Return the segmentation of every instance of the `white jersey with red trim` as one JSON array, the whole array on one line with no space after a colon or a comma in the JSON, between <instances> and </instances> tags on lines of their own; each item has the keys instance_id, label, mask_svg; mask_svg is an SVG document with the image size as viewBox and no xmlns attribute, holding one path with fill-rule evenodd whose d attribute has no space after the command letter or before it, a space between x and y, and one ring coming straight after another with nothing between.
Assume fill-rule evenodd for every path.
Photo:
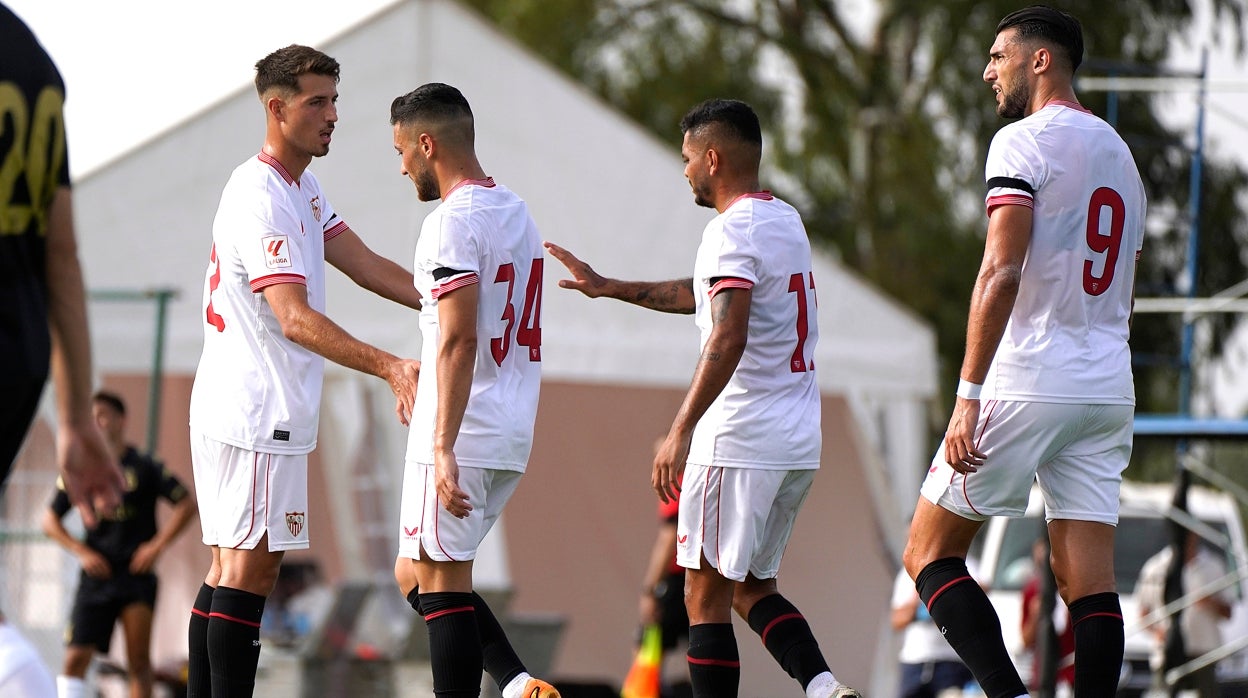
<instances>
[{"instance_id":1,"label":"white jersey with red trim","mask_svg":"<svg viewBox=\"0 0 1248 698\"><path fill-rule=\"evenodd\" d=\"M699 421L694 432L688 462L703 465L783 470L818 468L821 446L821 406L813 358L818 338L817 308L809 240L799 214L793 207L765 192L740 196L706 226L697 254L693 280L697 320L703 349L712 331L711 297L728 287L752 289L747 344L732 377Z\"/></svg>"},{"instance_id":2,"label":"white jersey with red trim","mask_svg":"<svg viewBox=\"0 0 1248 698\"><path fill-rule=\"evenodd\" d=\"M194 432L243 449L276 454L305 454L316 446L324 358L286 339L262 291L278 283L306 284L309 307L322 313L325 307L324 243L347 229L325 198L314 175L306 169L297 182L276 159L263 152L235 169L223 191L213 226L213 245L206 274L201 311L205 329L204 346L191 394L190 423Z\"/></svg>"},{"instance_id":3,"label":"white jersey with red trim","mask_svg":"<svg viewBox=\"0 0 1248 698\"><path fill-rule=\"evenodd\" d=\"M1128 341L1136 262L1143 243L1146 195L1131 152L1113 128L1075 103L1053 102L1025 118L1002 128L992 140L986 164L988 214L1001 205L1033 206L1033 225L1017 297L984 385L982 399L1101 404L1135 404Z\"/></svg>"},{"instance_id":4,"label":"white jersey with red trim","mask_svg":"<svg viewBox=\"0 0 1248 698\"><path fill-rule=\"evenodd\" d=\"M471 391L454 450L459 465L524 472L530 452L540 384L541 315L543 256L540 235L524 201L507 188L488 179L464 181L445 194L441 203L424 221L415 252L414 283L424 299L419 322L423 338L421 374L409 433L406 462L432 464L438 388L439 298L465 286L479 284L477 315L477 351Z\"/></svg>"}]
</instances>

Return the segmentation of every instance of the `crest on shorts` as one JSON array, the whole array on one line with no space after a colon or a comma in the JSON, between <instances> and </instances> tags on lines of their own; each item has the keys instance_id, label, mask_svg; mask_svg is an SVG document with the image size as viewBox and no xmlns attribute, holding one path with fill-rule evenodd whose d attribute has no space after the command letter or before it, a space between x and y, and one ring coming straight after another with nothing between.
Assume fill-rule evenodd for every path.
<instances>
[{"instance_id":1,"label":"crest on shorts","mask_svg":"<svg viewBox=\"0 0 1248 698\"><path fill-rule=\"evenodd\" d=\"M285 517L287 527L293 537L298 537L303 529L306 521L306 512L286 512Z\"/></svg>"},{"instance_id":2,"label":"crest on shorts","mask_svg":"<svg viewBox=\"0 0 1248 698\"><path fill-rule=\"evenodd\" d=\"M310 204L313 215L317 222L321 222L321 205L318 196L311 198Z\"/></svg>"}]
</instances>

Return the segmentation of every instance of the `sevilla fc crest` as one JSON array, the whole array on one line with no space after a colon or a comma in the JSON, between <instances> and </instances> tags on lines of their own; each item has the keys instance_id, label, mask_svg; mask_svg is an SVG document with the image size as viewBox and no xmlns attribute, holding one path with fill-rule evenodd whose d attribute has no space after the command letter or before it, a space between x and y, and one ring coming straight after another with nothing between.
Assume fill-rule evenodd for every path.
<instances>
[{"instance_id":1,"label":"sevilla fc crest","mask_svg":"<svg viewBox=\"0 0 1248 698\"><path fill-rule=\"evenodd\" d=\"M310 204L313 215L317 222L321 222L321 205L319 200L319 196L318 196L311 199Z\"/></svg>"},{"instance_id":2,"label":"sevilla fc crest","mask_svg":"<svg viewBox=\"0 0 1248 698\"><path fill-rule=\"evenodd\" d=\"M305 524L306 518L305 512L286 512L285 517L287 527L293 537L298 537L303 529Z\"/></svg>"}]
</instances>

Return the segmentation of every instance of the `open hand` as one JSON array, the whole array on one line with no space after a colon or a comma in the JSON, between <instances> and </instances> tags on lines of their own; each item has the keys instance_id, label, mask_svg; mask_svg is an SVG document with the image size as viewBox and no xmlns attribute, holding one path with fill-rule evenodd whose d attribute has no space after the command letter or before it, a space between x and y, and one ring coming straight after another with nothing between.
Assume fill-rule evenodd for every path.
<instances>
[{"instance_id":1,"label":"open hand","mask_svg":"<svg viewBox=\"0 0 1248 698\"><path fill-rule=\"evenodd\" d=\"M604 295L609 284L609 280L595 272L590 266L565 249L551 242L544 242L544 247L554 258L562 263L572 275L574 279L562 279L557 283L561 288L577 290L592 298Z\"/></svg>"}]
</instances>

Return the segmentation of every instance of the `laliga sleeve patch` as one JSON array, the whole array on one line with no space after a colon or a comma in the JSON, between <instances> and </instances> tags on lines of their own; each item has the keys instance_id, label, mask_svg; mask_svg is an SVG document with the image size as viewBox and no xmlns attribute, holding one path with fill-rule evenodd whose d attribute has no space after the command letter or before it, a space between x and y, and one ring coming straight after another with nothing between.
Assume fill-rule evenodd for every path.
<instances>
[{"instance_id":1,"label":"laliga sleeve patch","mask_svg":"<svg viewBox=\"0 0 1248 698\"><path fill-rule=\"evenodd\" d=\"M290 257L288 240L286 235L276 235L262 238L261 242L263 246L266 268L273 269L290 268L292 265Z\"/></svg>"}]
</instances>

